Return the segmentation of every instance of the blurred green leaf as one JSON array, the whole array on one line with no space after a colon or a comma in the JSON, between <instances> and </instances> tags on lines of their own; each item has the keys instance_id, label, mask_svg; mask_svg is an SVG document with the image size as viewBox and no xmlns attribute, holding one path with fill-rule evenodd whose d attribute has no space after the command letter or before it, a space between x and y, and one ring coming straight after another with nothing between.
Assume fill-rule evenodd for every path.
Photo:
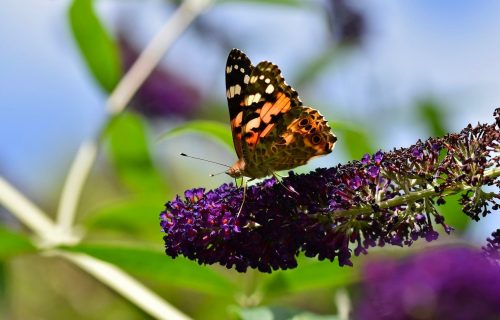
<instances>
[{"instance_id":1,"label":"blurred green leaf","mask_svg":"<svg viewBox=\"0 0 500 320\"><path fill-rule=\"evenodd\" d=\"M459 203L460 198L462 193L449 196L443 199L447 202L443 205L437 206L438 212L445 217L445 223L451 226L459 231L464 231L472 220L463 212L462 207Z\"/></svg>"},{"instance_id":2,"label":"blurred green leaf","mask_svg":"<svg viewBox=\"0 0 500 320\"><path fill-rule=\"evenodd\" d=\"M9 281L8 276L8 272L6 272L6 262L4 261L0 261L0 318L7 319L8 319L8 312L9 302L8 304L9 298L8 288L7 286Z\"/></svg>"},{"instance_id":3,"label":"blurred green leaf","mask_svg":"<svg viewBox=\"0 0 500 320\"><path fill-rule=\"evenodd\" d=\"M352 159L360 159L364 154L368 153L373 154L376 150L373 143L373 140L367 132L359 126L355 127L354 125L342 122L332 122L333 130L338 137L337 146L344 148L348 156Z\"/></svg>"},{"instance_id":4,"label":"blurred green leaf","mask_svg":"<svg viewBox=\"0 0 500 320\"><path fill-rule=\"evenodd\" d=\"M5 228L0 228L0 259L4 260L16 255L37 252L35 247L29 238L22 234L14 232Z\"/></svg>"},{"instance_id":5,"label":"blurred green leaf","mask_svg":"<svg viewBox=\"0 0 500 320\"><path fill-rule=\"evenodd\" d=\"M235 313L239 316L240 319L247 320L272 320L276 319L270 307L259 307L255 308L239 308L235 309Z\"/></svg>"},{"instance_id":6,"label":"blurred green leaf","mask_svg":"<svg viewBox=\"0 0 500 320\"><path fill-rule=\"evenodd\" d=\"M142 118L134 114L126 112L122 114L113 120L107 129L106 133L110 140L109 149L111 158L120 179L125 185L133 191L146 194L158 194L166 191L166 185L154 165L149 150L149 138L146 126Z\"/></svg>"},{"instance_id":7,"label":"blurred green leaf","mask_svg":"<svg viewBox=\"0 0 500 320\"><path fill-rule=\"evenodd\" d=\"M258 307L254 308L239 308L234 311L242 320L338 320L339 318L333 315L318 315L308 312L300 310L290 309L285 308L281 307Z\"/></svg>"},{"instance_id":8,"label":"blurred green leaf","mask_svg":"<svg viewBox=\"0 0 500 320\"><path fill-rule=\"evenodd\" d=\"M227 124L215 121L203 120L195 120L193 121L189 121L182 124L161 135L160 140L171 138L178 135L188 132L195 132L215 138L220 142L221 142L231 150L233 150L233 142L230 128Z\"/></svg>"},{"instance_id":9,"label":"blurred green leaf","mask_svg":"<svg viewBox=\"0 0 500 320\"><path fill-rule=\"evenodd\" d=\"M93 8L93 0L73 0L69 10L69 19L73 35L88 66L91 72L98 82L107 92L111 92L118 82L122 73L121 63L119 54L119 50L116 44L107 32L97 16Z\"/></svg>"},{"instance_id":10,"label":"blurred green leaf","mask_svg":"<svg viewBox=\"0 0 500 320\"><path fill-rule=\"evenodd\" d=\"M295 293L304 292L312 290L333 288L345 286L357 282L359 278L357 269L345 266L343 267L338 266L337 262L323 261L318 261L315 259L300 257L299 262L299 267L295 269L276 272L264 279L262 288L266 295L273 296L291 293Z\"/></svg>"},{"instance_id":11,"label":"blurred green leaf","mask_svg":"<svg viewBox=\"0 0 500 320\"><path fill-rule=\"evenodd\" d=\"M427 126L432 136L437 137L442 137L447 133L447 129L445 123L446 115L442 108L436 101L430 99L426 99L418 102L418 106L416 109L419 115L419 117Z\"/></svg>"},{"instance_id":12,"label":"blurred green leaf","mask_svg":"<svg viewBox=\"0 0 500 320\"><path fill-rule=\"evenodd\" d=\"M83 244L77 246L65 248L65 250L85 253L116 265L129 273L140 276L153 281L209 294L230 297L235 294L236 286L226 278L208 267L200 266L196 263L180 257L173 259L167 256L162 251L145 248L130 247L98 244Z\"/></svg>"},{"instance_id":13,"label":"blurred green leaf","mask_svg":"<svg viewBox=\"0 0 500 320\"><path fill-rule=\"evenodd\" d=\"M157 238L160 231L159 222L159 215L163 207L165 200L159 197L141 197L138 199L128 199L104 206L88 214L84 219L83 223L90 231L95 230L111 230L126 234L132 234L134 235L143 234L147 235L149 240L153 237Z\"/></svg>"}]
</instances>

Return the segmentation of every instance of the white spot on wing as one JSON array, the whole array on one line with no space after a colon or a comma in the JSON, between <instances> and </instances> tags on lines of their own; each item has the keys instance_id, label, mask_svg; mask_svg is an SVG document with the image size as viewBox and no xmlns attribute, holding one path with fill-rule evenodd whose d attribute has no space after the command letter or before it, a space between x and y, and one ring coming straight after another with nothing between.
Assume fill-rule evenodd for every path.
<instances>
[{"instance_id":1,"label":"white spot on wing","mask_svg":"<svg viewBox=\"0 0 500 320\"><path fill-rule=\"evenodd\" d=\"M226 73L229 74L232 70L232 66L227 66L226 69Z\"/></svg>"},{"instance_id":2,"label":"white spot on wing","mask_svg":"<svg viewBox=\"0 0 500 320\"><path fill-rule=\"evenodd\" d=\"M240 67L238 65L234 65L234 67L236 70Z\"/></svg>"},{"instance_id":3,"label":"white spot on wing","mask_svg":"<svg viewBox=\"0 0 500 320\"><path fill-rule=\"evenodd\" d=\"M267 94L271 94L274 90L274 86L271 84L269 84L265 90L265 91Z\"/></svg>"},{"instance_id":4,"label":"white spot on wing","mask_svg":"<svg viewBox=\"0 0 500 320\"><path fill-rule=\"evenodd\" d=\"M264 78L264 75L260 75L259 78L261 80L265 79Z\"/></svg>"},{"instance_id":5,"label":"white spot on wing","mask_svg":"<svg viewBox=\"0 0 500 320\"><path fill-rule=\"evenodd\" d=\"M245 103L246 106L249 106L253 104L254 103L258 103L261 97L261 94L259 93L254 94L256 95L251 95L247 96Z\"/></svg>"},{"instance_id":6,"label":"white spot on wing","mask_svg":"<svg viewBox=\"0 0 500 320\"><path fill-rule=\"evenodd\" d=\"M240 68L240 70L243 74L245 71L245 69L244 68Z\"/></svg>"},{"instance_id":7,"label":"white spot on wing","mask_svg":"<svg viewBox=\"0 0 500 320\"><path fill-rule=\"evenodd\" d=\"M246 75L245 75L243 80L245 84L248 84L250 80L250 76L248 74Z\"/></svg>"},{"instance_id":8,"label":"white spot on wing","mask_svg":"<svg viewBox=\"0 0 500 320\"><path fill-rule=\"evenodd\" d=\"M270 83L270 79L268 78L266 78L265 81L265 83L269 84Z\"/></svg>"},{"instance_id":9,"label":"white spot on wing","mask_svg":"<svg viewBox=\"0 0 500 320\"><path fill-rule=\"evenodd\" d=\"M229 88L230 92L230 98L234 97L234 93L235 92L234 88L235 90L234 86L232 86Z\"/></svg>"},{"instance_id":10,"label":"white spot on wing","mask_svg":"<svg viewBox=\"0 0 500 320\"><path fill-rule=\"evenodd\" d=\"M257 80L257 76L252 76L250 79L250 81L251 83L255 83Z\"/></svg>"},{"instance_id":11,"label":"white spot on wing","mask_svg":"<svg viewBox=\"0 0 500 320\"><path fill-rule=\"evenodd\" d=\"M239 85L235 85L234 93L235 95L239 95L241 92L241 86Z\"/></svg>"},{"instance_id":12,"label":"white spot on wing","mask_svg":"<svg viewBox=\"0 0 500 320\"><path fill-rule=\"evenodd\" d=\"M253 101L253 103L256 103L260 101L261 95L260 93L256 93L254 96Z\"/></svg>"}]
</instances>

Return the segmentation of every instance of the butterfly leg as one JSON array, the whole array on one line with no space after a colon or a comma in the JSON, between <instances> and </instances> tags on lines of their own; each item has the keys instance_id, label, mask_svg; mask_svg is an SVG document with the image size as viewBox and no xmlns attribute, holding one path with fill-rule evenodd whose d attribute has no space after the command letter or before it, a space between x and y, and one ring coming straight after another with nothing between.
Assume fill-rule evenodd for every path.
<instances>
[{"instance_id":1,"label":"butterfly leg","mask_svg":"<svg viewBox=\"0 0 500 320\"><path fill-rule=\"evenodd\" d=\"M282 180L279 175L274 172L271 172L271 173L276 180L288 191L294 194L298 196L301 195L291 187L288 187L283 184Z\"/></svg>"},{"instance_id":2,"label":"butterfly leg","mask_svg":"<svg viewBox=\"0 0 500 320\"><path fill-rule=\"evenodd\" d=\"M255 180L253 178L247 181L244 180L244 178L242 178L243 190L243 199L237 215L238 218L240 215L244 205L246 198L246 194L248 182L252 182L250 181Z\"/></svg>"}]
</instances>

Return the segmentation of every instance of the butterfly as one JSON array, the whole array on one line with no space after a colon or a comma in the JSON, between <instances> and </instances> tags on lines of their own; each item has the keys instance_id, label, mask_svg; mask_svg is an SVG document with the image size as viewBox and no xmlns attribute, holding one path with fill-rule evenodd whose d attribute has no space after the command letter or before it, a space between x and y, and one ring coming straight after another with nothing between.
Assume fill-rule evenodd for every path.
<instances>
[{"instance_id":1,"label":"butterfly","mask_svg":"<svg viewBox=\"0 0 500 320\"><path fill-rule=\"evenodd\" d=\"M225 172L232 177L237 178L245 176L253 179L274 175L276 171L291 169L305 164L313 157L329 154L332 150L337 140L326 120L317 110L303 105L296 91L286 83L279 68L269 61L263 61L254 66L246 55L238 49L232 49L228 57L226 65L226 92L234 147L238 158L237 162Z\"/></svg>"}]
</instances>

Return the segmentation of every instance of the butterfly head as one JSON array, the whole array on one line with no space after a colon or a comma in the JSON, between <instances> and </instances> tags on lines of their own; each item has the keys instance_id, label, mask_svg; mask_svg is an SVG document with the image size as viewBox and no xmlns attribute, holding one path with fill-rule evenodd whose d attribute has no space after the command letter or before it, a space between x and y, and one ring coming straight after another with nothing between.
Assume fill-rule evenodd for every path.
<instances>
[{"instance_id":1,"label":"butterfly head","mask_svg":"<svg viewBox=\"0 0 500 320\"><path fill-rule=\"evenodd\" d=\"M239 178L245 175L245 170L244 172L245 164L245 163L243 159L240 159L232 166L226 171L226 175L227 174L233 178Z\"/></svg>"}]
</instances>

